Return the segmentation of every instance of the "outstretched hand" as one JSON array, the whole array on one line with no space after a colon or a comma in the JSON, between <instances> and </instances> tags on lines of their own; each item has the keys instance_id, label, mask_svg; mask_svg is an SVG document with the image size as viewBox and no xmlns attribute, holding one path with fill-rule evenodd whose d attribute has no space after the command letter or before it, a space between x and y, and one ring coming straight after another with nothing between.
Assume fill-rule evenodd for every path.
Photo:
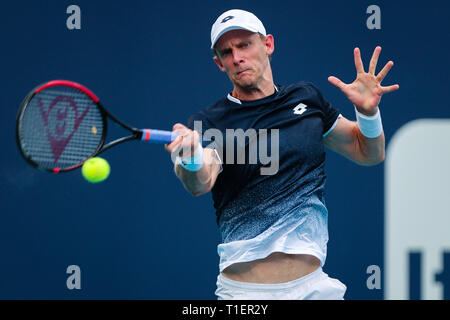
<instances>
[{"instance_id":1,"label":"outstretched hand","mask_svg":"<svg viewBox=\"0 0 450 320\"><path fill-rule=\"evenodd\" d=\"M397 84L389 86L381 86L381 83L389 71L392 67L394 63L390 60L379 73L375 77L375 71L381 49L378 45L375 49L371 59L368 72L365 72L363 65L359 48L354 48L354 57L357 74L356 79L350 84L346 84L336 77L332 76L328 77L328 81L340 89L355 106L359 112L368 116L376 114L381 96L385 93L394 91L399 89L399 85Z\"/></svg>"}]
</instances>

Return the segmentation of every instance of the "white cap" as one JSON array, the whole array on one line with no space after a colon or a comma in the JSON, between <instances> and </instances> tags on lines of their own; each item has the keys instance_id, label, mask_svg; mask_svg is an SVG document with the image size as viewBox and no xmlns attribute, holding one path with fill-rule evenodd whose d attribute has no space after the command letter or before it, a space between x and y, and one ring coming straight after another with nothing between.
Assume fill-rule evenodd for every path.
<instances>
[{"instance_id":1,"label":"white cap","mask_svg":"<svg viewBox=\"0 0 450 320\"><path fill-rule=\"evenodd\" d=\"M219 38L224 34L229 31L237 29L242 29L261 34L266 36L266 31L262 23L254 14L247 11L237 9L233 9L225 12L219 16L213 25L211 31L211 50Z\"/></svg>"}]
</instances>

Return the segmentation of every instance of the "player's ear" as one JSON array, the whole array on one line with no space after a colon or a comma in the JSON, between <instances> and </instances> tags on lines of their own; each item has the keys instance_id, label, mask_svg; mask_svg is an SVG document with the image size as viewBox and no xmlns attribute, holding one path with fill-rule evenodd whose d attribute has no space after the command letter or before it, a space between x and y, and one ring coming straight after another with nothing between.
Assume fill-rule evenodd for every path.
<instances>
[{"instance_id":1,"label":"player's ear","mask_svg":"<svg viewBox=\"0 0 450 320\"><path fill-rule=\"evenodd\" d=\"M222 72L225 72L226 71L223 65L220 60L217 56L214 56L213 59L216 64Z\"/></svg>"},{"instance_id":2,"label":"player's ear","mask_svg":"<svg viewBox=\"0 0 450 320\"><path fill-rule=\"evenodd\" d=\"M269 34L265 37L264 41L265 40L266 51L269 56L274 52L274 39L273 35Z\"/></svg>"}]
</instances>

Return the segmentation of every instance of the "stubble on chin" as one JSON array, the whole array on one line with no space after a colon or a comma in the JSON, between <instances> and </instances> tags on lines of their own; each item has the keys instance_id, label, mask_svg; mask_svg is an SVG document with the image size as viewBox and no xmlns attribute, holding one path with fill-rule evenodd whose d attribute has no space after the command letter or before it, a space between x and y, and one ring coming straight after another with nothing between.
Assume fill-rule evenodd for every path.
<instances>
[{"instance_id":1,"label":"stubble on chin","mask_svg":"<svg viewBox=\"0 0 450 320\"><path fill-rule=\"evenodd\" d=\"M257 79L244 79L246 80L240 79L233 79L230 77L231 82L237 87L244 91L251 92L257 90L258 90L258 83Z\"/></svg>"}]
</instances>

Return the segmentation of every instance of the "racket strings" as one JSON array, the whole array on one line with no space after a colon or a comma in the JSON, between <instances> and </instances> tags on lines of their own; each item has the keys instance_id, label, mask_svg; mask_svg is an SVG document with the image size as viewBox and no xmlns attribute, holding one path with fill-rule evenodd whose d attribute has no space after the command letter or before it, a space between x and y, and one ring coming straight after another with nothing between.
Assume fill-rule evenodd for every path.
<instances>
[{"instance_id":1,"label":"racket strings","mask_svg":"<svg viewBox=\"0 0 450 320\"><path fill-rule=\"evenodd\" d=\"M66 86L51 86L35 94L24 109L19 132L22 149L26 155L40 167L51 169L59 168L64 169L78 165L95 152L101 144L104 127L102 114L98 107L88 95L78 89Z\"/></svg>"}]
</instances>

